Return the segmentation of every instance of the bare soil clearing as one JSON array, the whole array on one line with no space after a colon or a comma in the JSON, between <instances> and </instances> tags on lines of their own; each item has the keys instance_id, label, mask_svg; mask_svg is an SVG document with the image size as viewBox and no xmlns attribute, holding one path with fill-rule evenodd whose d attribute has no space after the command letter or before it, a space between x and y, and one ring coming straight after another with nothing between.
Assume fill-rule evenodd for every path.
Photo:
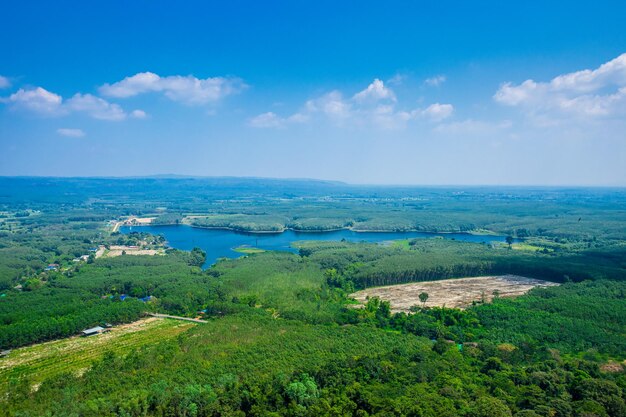
<instances>
[{"instance_id":1,"label":"bare soil clearing","mask_svg":"<svg viewBox=\"0 0 626 417\"><path fill-rule=\"evenodd\" d=\"M419 299L419 293L426 292L429 296L425 304L426 307L443 306L451 308L465 308L471 305L473 301L491 301L494 296L494 291L498 292L500 297L512 297L522 295L535 287L545 287L557 285L556 283L512 275L492 276L441 280L395 285L382 287L370 288L353 293L351 296L362 303L366 302L368 297L378 297L383 300L390 301L393 312L408 312L412 306L422 304Z\"/></svg>"},{"instance_id":2,"label":"bare soil clearing","mask_svg":"<svg viewBox=\"0 0 626 417\"><path fill-rule=\"evenodd\" d=\"M146 226L151 224L156 218L156 217L145 218L131 217L125 220L115 221L111 221L112 229L112 233L118 232L121 226Z\"/></svg>"},{"instance_id":3,"label":"bare soil clearing","mask_svg":"<svg viewBox=\"0 0 626 417\"><path fill-rule=\"evenodd\" d=\"M114 257L124 255L122 254L129 255L147 255L151 256L159 254L164 254L164 250L160 249L150 249L136 248L128 246L111 246L111 249L103 256L108 257Z\"/></svg>"},{"instance_id":4,"label":"bare soil clearing","mask_svg":"<svg viewBox=\"0 0 626 417\"><path fill-rule=\"evenodd\" d=\"M100 247L96 253L96 258L105 257L115 257L125 255L146 255L151 256L158 255L162 255L165 253L165 249L161 248L157 249L148 249L141 247L128 246L118 245L112 245L108 250L103 246Z\"/></svg>"}]
</instances>

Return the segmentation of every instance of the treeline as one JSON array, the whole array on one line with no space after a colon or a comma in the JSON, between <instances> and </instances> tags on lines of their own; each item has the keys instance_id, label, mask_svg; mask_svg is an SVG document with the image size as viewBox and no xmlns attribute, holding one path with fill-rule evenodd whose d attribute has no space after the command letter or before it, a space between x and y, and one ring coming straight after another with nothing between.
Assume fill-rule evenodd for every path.
<instances>
[{"instance_id":1,"label":"treeline","mask_svg":"<svg viewBox=\"0 0 626 417\"><path fill-rule=\"evenodd\" d=\"M189 219L189 223L194 226L200 227L219 228L229 229L240 232L270 231L281 232L285 229L285 220L282 216L270 215L226 214L220 214L218 215L211 215L204 217L195 217Z\"/></svg>"},{"instance_id":2,"label":"treeline","mask_svg":"<svg viewBox=\"0 0 626 417\"><path fill-rule=\"evenodd\" d=\"M11 307L21 307L28 312L29 318L17 320L14 314L0 312L0 348L4 349L18 347L26 345L75 335L84 329L98 325L127 323L139 319L148 308L145 303L135 300L102 300L89 297L78 297L68 294L54 294L44 293L39 297L29 297L28 303L45 303L47 308L33 308L29 306L20 306L21 303L10 303Z\"/></svg>"},{"instance_id":3,"label":"treeline","mask_svg":"<svg viewBox=\"0 0 626 417\"><path fill-rule=\"evenodd\" d=\"M357 289L386 285L451 278L487 275L514 274L558 282L579 281L590 279L626 279L626 272L622 267L623 258L617 254L619 249L608 248L603 251L597 250L586 252L555 254L545 254L511 250L505 247L493 247L489 245L436 239L416 239L409 243L408 250L403 247L361 243L357 244L344 242L299 242L300 254L319 264L325 269L334 268Z\"/></svg>"},{"instance_id":4,"label":"treeline","mask_svg":"<svg viewBox=\"0 0 626 417\"><path fill-rule=\"evenodd\" d=\"M179 224L183 221L183 216L179 213L163 213L154 218L151 223L153 225L172 225Z\"/></svg>"},{"instance_id":5,"label":"treeline","mask_svg":"<svg viewBox=\"0 0 626 417\"><path fill-rule=\"evenodd\" d=\"M204 272L198 267L204 263L204 253L197 249L191 252L171 251L165 256L124 256L102 259L90 264L85 264L67 273L51 273L46 282L31 291L10 291L0 299L0 348L9 348L73 335L86 328L107 323L116 324L137 320L145 311L156 311L179 315L194 315L198 310L209 308L210 312L229 311L226 293L212 275ZM150 300L144 303L138 299L149 296Z\"/></svg>"}]
</instances>

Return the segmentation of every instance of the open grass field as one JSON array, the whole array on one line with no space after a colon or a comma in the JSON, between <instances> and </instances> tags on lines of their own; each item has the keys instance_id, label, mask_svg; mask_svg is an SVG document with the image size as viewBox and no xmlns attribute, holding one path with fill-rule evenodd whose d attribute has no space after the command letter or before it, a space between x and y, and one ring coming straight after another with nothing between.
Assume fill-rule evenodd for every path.
<instances>
[{"instance_id":1,"label":"open grass field","mask_svg":"<svg viewBox=\"0 0 626 417\"><path fill-rule=\"evenodd\" d=\"M545 249L542 247L526 243L516 243L511 246L512 249L517 250L524 251L537 252ZM548 251L552 251L554 250L550 250Z\"/></svg>"},{"instance_id":2,"label":"open grass field","mask_svg":"<svg viewBox=\"0 0 626 417\"><path fill-rule=\"evenodd\" d=\"M367 298L378 297L391 303L392 312L408 312L413 305L421 305L419 298L419 293L426 292L429 296L424 306L433 307L464 308L470 306L473 301L490 301L494 296L494 291L497 291L500 297L512 297L524 294L534 287L542 287L559 285L555 283L511 275L495 276L455 279L450 279L435 281L404 284L370 288L354 293L350 295L362 303L366 302Z\"/></svg>"},{"instance_id":3,"label":"open grass field","mask_svg":"<svg viewBox=\"0 0 626 417\"><path fill-rule=\"evenodd\" d=\"M233 249L236 252L246 254L253 254L262 253L266 251L266 250L258 248L245 245L244 246L240 246Z\"/></svg>"},{"instance_id":4,"label":"open grass field","mask_svg":"<svg viewBox=\"0 0 626 417\"><path fill-rule=\"evenodd\" d=\"M141 346L174 337L197 325L193 323L167 319L149 318L124 325L113 327L110 332L90 337L72 337L15 349L6 357L0 359L0 392L5 390L10 380L14 378L27 378L35 389L46 378L69 372L78 375L85 371L93 361L99 359L105 352L110 351L118 354L126 354Z\"/></svg>"}]
</instances>

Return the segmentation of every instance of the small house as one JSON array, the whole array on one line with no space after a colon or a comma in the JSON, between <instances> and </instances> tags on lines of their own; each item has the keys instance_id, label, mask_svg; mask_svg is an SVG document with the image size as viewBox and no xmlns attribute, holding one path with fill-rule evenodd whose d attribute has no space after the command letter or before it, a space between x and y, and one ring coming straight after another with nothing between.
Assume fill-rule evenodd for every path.
<instances>
[{"instance_id":1,"label":"small house","mask_svg":"<svg viewBox=\"0 0 626 417\"><path fill-rule=\"evenodd\" d=\"M54 271L58 269L59 268L59 264L49 264L45 269L45 271Z\"/></svg>"},{"instance_id":2,"label":"small house","mask_svg":"<svg viewBox=\"0 0 626 417\"><path fill-rule=\"evenodd\" d=\"M4 357L9 355L11 352L11 351L9 348L8 350L4 350L0 351L0 357Z\"/></svg>"},{"instance_id":3,"label":"small house","mask_svg":"<svg viewBox=\"0 0 626 417\"><path fill-rule=\"evenodd\" d=\"M91 336L99 334L103 332L105 328L98 326L91 328L82 331L81 334L81 335L85 337L87 336Z\"/></svg>"},{"instance_id":4,"label":"small house","mask_svg":"<svg viewBox=\"0 0 626 417\"><path fill-rule=\"evenodd\" d=\"M151 296L147 296L145 297L139 298L139 300L145 303L146 302L147 302L151 301L152 297Z\"/></svg>"}]
</instances>

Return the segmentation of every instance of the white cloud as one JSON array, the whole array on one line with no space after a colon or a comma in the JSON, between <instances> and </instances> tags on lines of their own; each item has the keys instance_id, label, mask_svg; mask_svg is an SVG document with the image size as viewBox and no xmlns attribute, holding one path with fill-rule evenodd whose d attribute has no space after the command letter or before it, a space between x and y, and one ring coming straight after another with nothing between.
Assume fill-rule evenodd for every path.
<instances>
[{"instance_id":1,"label":"white cloud","mask_svg":"<svg viewBox=\"0 0 626 417\"><path fill-rule=\"evenodd\" d=\"M351 116L352 110L352 105L343 98L342 94L339 91L335 90L315 99L309 100L305 103L305 112L312 113L320 112L336 120L346 119Z\"/></svg>"},{"instance_id":2,"label":"white cloud","mask_svg":"<svg viewBox=\"0 0 626 417\"><path fill-rule=\"evenodd\" d=\"M151 91L161 91L157 88L158 84L162 82L160 77L156 74L149 72L145 72L143 73L138 73L132 76L124 78L123 80L112 84L105 84L99 88L101 94L112 97L123 98L131 97L139 94Z\"/></svg>"},{"instance_id":3,"label":"white cloud","mask_svg":"<svg viewBox=\"0 0 626 417\"><path fill-rule=\"evenodd\" d=\"M536 94L537 96L538 84L532 80L527 80L518 86L514 86L510 83L506 83L501 86L494 96L496 101L509 106L515 106L525 102L531 101Z\"/></svg>"},{"instance_id":4,"label":"white cloud","mask_svg":"<svg viewBox=\"0 0 626 417\"><path fill-rule=\"evenodd\" d=\"M80 138L85 136L85 132L84 131L80 129L70 128L60 128L56 130L58 134L63 136L76 138Z\"/></svg>"},{"instance_id":5,"label":"white cloud","mask_svg":"<svg viewBox=\"0 0 626 417\"><path fill-rule=\"evenodd\" d=\"M357 102L361 103L366 102L374 102L384 100L396 101L395 95L393 91L385 86L383 82L379 79L375 79L367 88L359 92L352 97Z\"/></svg>"},{"instance_id":6,"label":"white cloud","mask_svg":"<svg viewBox=\"0 0 626 417\"><path fill-rule=\"evenodd\" d=\"M588 69L560 75L547 82L537 82L531 79L525 81L518 85L507 83L503 84L494 95L494 100L504 105L523 108L534 120L544 123L564 117L581 121L593 118L619 116L626 114L626 54L623 54L593 70Z\"/></svg>"},{"instance_id":7,"label":"white cloud","mask_svg":"<svg viewBox=\"0 0 626 417\"><path fill-rule=\"evenodd\" d=\"M216 102L227 96L237 93L247 87L241 79L232 77L217 77L201 79L191 76L182 76L178 75L162 77L149 71L133 75L113 84L105 84L99 88L100 93L106 96L120 98L132 97L141 94L153 92L162 93L171 100L191 105L198 105Z\"/></svg>"},{"instance_id":8,"label":"white cloud","mask_svg":"<svg viewBox=\"0 0 626 417\"><path fill-rule=\"evenodd\" d=\"M447 79L445 75L436 75L436 76L428 78L424 80L424 84L430 86L436 87L439 86L444 83Z\"/></svg>"},{"instance_id":9,"label":"white cloud","mask_svg":"<svg viewBox=\"0 0 626 417\"><path fill-rule=\"evenodd\" d=\"M309 120L309 115L301 113L296 113L286 118L282 118L273 112L266 112L254 117L249 120L248 124L253 127L258 128L279 128L286 127L286 125L296 123L303 123Z\"/></svg>"},{"instance_id":10,"label":"white cloud","mask_svg":"<svg viewBox=\"0 0 626 417\"><path fill-rule=\"evenodd\" d=\"M63 100L61 96L48 91L40 87L38 87L31 89L20 89L16 92L12 94L7 98L3 99L4 102L12 104L14 107L24 109L46 115L57 115L62 113L62 102Z\"/></svg>"},{"instance_id":11,"label":"white cloud","mask_svg":"<svg viewBox=\"0 0 626 417\"><path fill-rule=\"evenodd\" d=\"M454 108L451 104L443 104L435 103L424 109L419 108L408 111L396 111L393 106L379 106L373 114L371 115L373 122L380 127L387 128L399 128L405 126L406 122L413 120L424 120L436 123L440 122L452 115Z\"/></svg>"},{"instance_id":12,"label":"white cloud","mask_svg":"<svg viewBox=\"0 0 626 417\"><path fill-rule=\"evenodd\" d=\"M422 116L436 122L443 120L451 116L455 108L450 104L446 104L434 103L429 106L425 109L420 112Z\"/></svg>"},{"instance_id":13,"label":"white cloud","mask_svg":"<svg viewBox=\"0 0 626 417\"><path fill-rule=\"evenodd\" d=\"M322 115L339 126L372 126L384 129L395 129L404 127L409 120L427 120L433 122L440 122L452 115L454 108L451 104L434 103L427 107L408 110L398 110L396 97L393 91L387 88L382 81L376 79L363 90L353 95L351 99L346 99L340 91L335 90L305 102L303 108L298 112L288 117L282 117L273 112L263 113L249 120L249 126L261 128L283 128L294 123L304 123Z\"/></svg>"},{"instance_id":14,"label":"white cloud","mask_svg":"<svg viewBox=\"0 0 626 417\"><path fill-rule=\"evenodd\" d=\"M92 117L98 119L103 120L118 121L123 120L128 116L119 105L110 103L103 99L89 94L82 94L78 93L66 101L65 106L69 111L80 112L86 113Z\"/></svg>"},{"instance_id":15,"label":"white cloud","mask_svg":"<svg viewBox=\"0 0 626 417\"><path fill-rule=\"evenodd\" d=\"M78 93L65 101L60 95L51 92L41 87L37 87L26 89L20 89L8 97L0 100L11 105L15 108L26 110L42 115L49 116L61 116L76 113L82 113L96 119L112 121L120 121L126 119L129 115L117 104L108 102L108 101L90 94L82 94ZM135 110L130 115L131 117L140 118L146 117L146 113L141 110Z\"/></svg>"},{"instance_id":16,"label":"white cloud","mask_svg":"<svg viewBox=\"0 0 626 417\"><path fill-rule=\"evenodd\" d=\"M311 117L307 114L303 113L296 113L287 118L287 121L293 123L303 123L307 122L310 118Z\"/></svg>"},{"instance_id":17,"label":"white cloud","mask_svg":"<svg viewBox=\"0 0 626 417\"><path fill-rule=\"evenodd\" d=\"M625 53L593 70L584 70L562 75L555 78L551 81L551 86L556 90L570 90L582 92L592 92L609 85L626 86L626 53Z\"/></svg>"},{"instance_id":18,"label":"white cloud","mask_svg":"<svg viewBox=\"0 0 626 417\"><path fill-rule=\"evenodd\" d=\"M133 118L140 119L144 119L148 117L148 115L145 111L138 109L131 111L130 116Z\"/></svg>"},{"instance_id":19,"label":"white cloud","mask_svg":"<svg viewBox=\"0 0 626 417\"><path fill-rule=\"evenodd\" d=\"M0 89L8 88L11 87L11 83L10 81L7 77L0 75Z\"/></svg>"},{"instance_id":20,"label":"white cloud","mask_svg":"<svg viewBox=\"0 0 626 417\"><path fill-rule=\"evenodd\" d=\"M257 116L253 118L249 121L250 126L258 128L271 128L282 127L284 124L284 119L280 118L279 116L272 112L267 112Z\"/></svg>"},{"instance_id":21,"label":"white cloud","mask_svg":"<svg viewBox=\"0 0 626 417\"><path fill-rule=\"evenodd\" d=\"M387 129L398 129L404 127L407 121L416 118L417 112L415 111L408 112L402 111L397 111L393 105L379 105L373 110L364 114L364 120L371 123L378 128Z\"/></svg>"}]
</instances>

